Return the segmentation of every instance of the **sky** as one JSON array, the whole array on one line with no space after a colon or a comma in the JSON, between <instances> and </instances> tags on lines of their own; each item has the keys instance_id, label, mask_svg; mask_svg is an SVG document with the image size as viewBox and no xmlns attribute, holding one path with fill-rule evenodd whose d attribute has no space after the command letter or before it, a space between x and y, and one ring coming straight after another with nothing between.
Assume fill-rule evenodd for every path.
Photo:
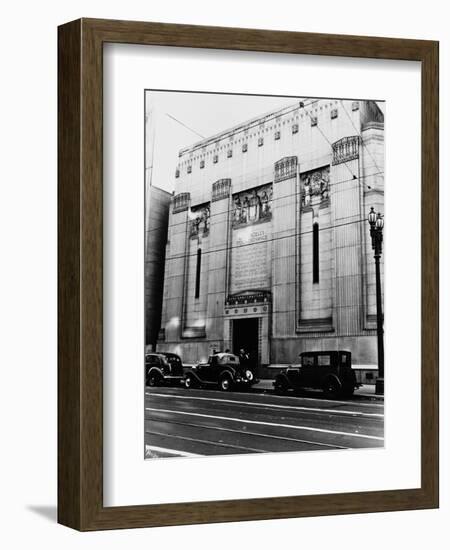
<instances>
[{"instance_id":1,"label":"sky","mask_svg":"<svg viewBox=\"0 0 450 550\"><path fill-rule=\"evenodd\" d=\"M147 182L151 179L151 184L170 192L173 191L179 150L202 140L200 136L209 137L252 118L293 104L302 98L219 94L147 91L146 96L146 162ZM179 122L170 117L176 118Z\"/></svg>"},{"instance_id":2,"label":"sky","mask_svg":"<svg viewBox=\"0 0 450 550\"><path fill-rule=\"evenodd\" d=\"M169 192L173 191L175 183L175 171L178 161L178 151L184 147L192 145L200 140L211 136L252 118L261 116L268 112L292 105L303 98L300 97L259 96L202 93L194 92L149 91L145 97L146 135L146 182ZM380 107L384 111L383 102L379 102Z\"/></svg>"}]
</instances>

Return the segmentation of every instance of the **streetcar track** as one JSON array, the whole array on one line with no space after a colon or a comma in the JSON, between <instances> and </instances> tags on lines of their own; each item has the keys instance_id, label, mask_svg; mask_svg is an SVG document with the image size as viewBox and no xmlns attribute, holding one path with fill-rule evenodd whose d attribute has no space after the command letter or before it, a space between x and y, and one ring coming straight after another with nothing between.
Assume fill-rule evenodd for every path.
<instances>
[{"instance_id":1,"label":"streetcar track","mask_svg":"<svg viewBox=\"0 0 450 550\"><path fill-rule=\"evenodd\" d=\"M363 403L359 401L351 400L343 401L326 399L322 397L312 397L288 395L278 395L274 393L260 394L262 393L245 393L245 395L263 399L263 397L269 397L272 399L280 399L284 400L289 399L298 399L304 401L315 401L321 403L333 403L337 406L343 406L354 405L360 407L371 407L384 408L384 403ZM206 389L208 393L224 395L224 392L220 390ZM180 396L178 393L173 393L169 391L169 392L163 394L174 397ZM145 394L151 397L154 393L146 389ZM181 388L168 388L166 389L174 390L181 389L183 392L188 391ZM189 389L189 392L195 393L196 389ZM264 404L264 401L258 401L254 402ZM231 395L242 395L235 392ZM158 389L164 389L163 387Z\"/></svg>"},{"instance_id":2,"label":"streetcar track","mask_svg":"<svg viewBox=\"0 0 450 550\"><path fill-rule=\"evenodd\" d=\"M239 418L227 417L216 415L198 413L194 412L154 408L146 407L145 410L162 413L176 414L181 415L202 417L233 422L248 424L256 424L264 426L279 427L290 429L314 432L349 437L382 441L384 441L384 438L376 436L351 432L345 432L338 430L331 430L323 428L317 428L310 426L300 426L293 424L289 424L269 422L258 420L243 419Z\"/></svg>"},{"instance_id":3,"label":"streetcar track","mask_svg":"<svg viewBox=\"0 0 450 550\"><path fill-rule=\"evenodd\" d=\"M329 414L317 413L307 413L303 414L297 411L280 411L279 414L271 414L273 411L255 410L247 409L234 411L230 408L212 409L205 405L195 407L193 408L188 405L184 406L174 406L169 410L175 414L184 414L188 415L193 414L206 417L211 416L213 419L215 415L227 414L234 415L225 418L231 421L235 420L244 422L247 417L251 423L263 423L273 421L275 426L284 425L277 422L290 422L289 426L295 428L300 421L306 425L311 425L311 429L316 425L325 429L331 420L336 420L338 417ZM343 421L340 425L344 426L349 429L366 430L372 430L377 431L377 428L383 428L383 423L379 419L373 418L346 416L338 419ZM168 409L161 408L155 403L150 403L154 407L147 410L159 410L163 411ZM316 419L320 421L316 424ZM374 425L376 421L378 426Z\"/></svg>"},{"instance_id":4,"label":"streetcar track","mask_svg":"<svg viewBox=\"0 0 450 550\"><path fill-rule=\"evenodd\" d=\"M185 436L170 434L166 434L147 430L144 432L148 435L154 435L169 438L177 439L190 442L203 444L212 446L216 447L220 447L232 449L249 452L262 453L269 453L269 451L262 449L256 449L249 447L245 447L237 445L229 444L221 442L217 442L209 441Z\"/></svg>"},{"instance_id":5,"label":"streetcar track","mask_svg":"<svg viewBox=\"0 0 450 550\"><path fill-rule=\"evenodd\" d=\"M146 417L146 420L152 422L178 425L196 428L221 431L264 438L286 441L302 443L335 449L347 450L351 448L345 446L330 444L321 442L317 442L301 439L289 437L246 431L237 430L216 426L208 426L200 424L196 424L187 422L183 422L172 420L161 420L150 417Z\"/></svg>"},{"instance_id":6,"label":"streetcar track","mask_svg":"<svg viewBox=\"0 0 450 550\"><path fill-rule=\"evenodd\" d=\"M291 405L286 405L267 403L255 403L247 401L238 401L231 399L220 399L196 396L184 396L160 393L150 393L149 395L155 397L170 398L174 399L191 400L215 402L219 402L254 407L259 407L298 411L307 412L311 414L321 415L325 414L329 415L344 416L355 418L367 418L377 420L384 420L384 414L374 413L367 413L356 411L346 411L330 409L321 409Z\"/></svg>"},{"instance_id":7,"label":"streetcar track","mask_svg":"<svg viewBox=\"0 0 450 550\"><path fill-rule=\"evenodd\" d=\"M336 420L336 417L332 418L332 415L299 414L294 411L280 411L280 414L271 414L271 411L233 410L229 408L224 408L212 409L206 406L193 407L188 405L178 407L173 405L170 409L162 408L159 404L151 403L154 407L147 407L144 412L152 410L173 413L172 417L176 415L196 416L215 419L242 422L247 420L251 423L278 427L283 426L295 429L300 425L309 431L313 431L317 428L318 431L322 431L333 430L330 420ZM357 434L360 432L368 436L375 435L382 430L383 424L374 425L376 419L347 416L343 418L341 423L335 423L336 429L342 430L346 429L345 433ZM315 418L319 419L318 424ZM224 418L224 414L229 415Z\"/></svg>"}]
</instances>

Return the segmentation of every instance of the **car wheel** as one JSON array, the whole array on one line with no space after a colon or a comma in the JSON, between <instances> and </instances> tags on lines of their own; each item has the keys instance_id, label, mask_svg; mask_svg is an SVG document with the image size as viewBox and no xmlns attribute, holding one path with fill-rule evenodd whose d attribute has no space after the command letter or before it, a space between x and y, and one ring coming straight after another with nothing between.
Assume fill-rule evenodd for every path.
<instances>
[{"instance_id":1,"label":"car wheel","mask_svg":"<svg viewBox=\"0 0 450 550\"><path fill-rule=\"evenodd\" d=\"M223 376L220 380L220 387L222 391L230 391L232 388L232 381L230 377L228 376Z\"/></svg>"},{"instance_id":2,"label":"car wheel","mask_svg":"<svg viewBox=\"0 0 450 550\"><path fill-rule=\"evenodd\" d=\"M195 387L195 383L194 379L191 375L187 375L184 382L185 388L189 389Z\"/></svg>"},{"instance_id":3,"label":"car wheel","mask_svg":"<svg viewBox=\"0 0 450 550\"><path fill-rule=\"evenodd\" d=\"M330 378L330 379L326 381L324 386L323 391L326 397L331 398L335 398L339 396L341 392L341 388L336 379Z\"/></svg>"},{"instance_id":4,"label":"car wheel","mask_svg":"<svg viewBox=\"0 0 450 550\"><path fill-rule=\"evenodd\" d=\"M153 373L149 375L147 383L148 386L153 387L160 385L161 381L161 377L157 374Z\"/></svg>"}]
</instances>

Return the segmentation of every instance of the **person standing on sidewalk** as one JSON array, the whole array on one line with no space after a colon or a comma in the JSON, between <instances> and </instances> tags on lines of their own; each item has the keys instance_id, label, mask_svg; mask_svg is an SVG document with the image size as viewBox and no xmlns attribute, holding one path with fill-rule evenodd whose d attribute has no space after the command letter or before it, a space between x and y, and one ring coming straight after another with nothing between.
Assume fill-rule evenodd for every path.
<instances>
[{"instance_id":1,"label":"person standing on sidewalk","mask_svg":"<svg viewBox=\"0 0 450 550\"><path fill-rule=\"evenodd\" d=\"M239 354L238 354L240 362L240 365L244 367L250 367L250 359L249 354L244 350L246 349L242 348L239 350Z\"/></svg>"}]
</instances>

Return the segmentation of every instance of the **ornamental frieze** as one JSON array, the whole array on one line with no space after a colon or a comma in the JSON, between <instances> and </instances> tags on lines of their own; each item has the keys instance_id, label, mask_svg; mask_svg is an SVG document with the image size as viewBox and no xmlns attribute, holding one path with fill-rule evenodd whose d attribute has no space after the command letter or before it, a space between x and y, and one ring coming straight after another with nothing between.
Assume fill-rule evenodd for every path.
<instances>
[{"instance_id":1,"label":"ornamental frieze","mask_svg":"<svg viewBox=\"0 0 450 550\"><path fill-rule=\"evenodd\" d=\"M265 290L251 290L245 292L232 294L228 295L225 302L225 306L230 306L234 305L237 306L249 304L259 303L264 303L271 302L272 298L271 291Z\"/></svg>"}]
</instances>

